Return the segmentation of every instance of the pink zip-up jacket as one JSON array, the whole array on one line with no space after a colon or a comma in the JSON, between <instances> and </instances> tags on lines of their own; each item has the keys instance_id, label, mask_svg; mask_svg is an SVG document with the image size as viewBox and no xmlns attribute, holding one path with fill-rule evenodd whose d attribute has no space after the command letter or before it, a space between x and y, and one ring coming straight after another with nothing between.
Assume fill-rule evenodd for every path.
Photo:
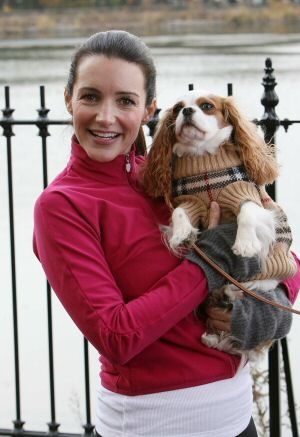
<instances>
[{"instance_id":1,"label":"pink zip-up jacket","mask_svg":"<svg viewBox=\"0 0 300 437\"><path fill-rule=\"evenodd\" d=\"M182 261L169 252L162 240L159 224L168 224L169 212L165 205L146 196L139 188L137 182L137 171L142 158L134 156L133 151L129 156L121 155L110 162L103 163L91 160L73 137L71 158L66 168L47 188L38 199L35 206L34 250L44 269L50 284L65 308L85 337L90 341L100 354L102 385L112 391L128 395L145 394L194 386L233 377L239 364L239 358L205 346L201 341L201 336L205 330L204 324L196 318L193 311L207 296L207 284L205 276L199 267L186 260ZM288 288L290 299L294 301L299 282L299 276L294 284L290 279ZM126 171L126 163L130 162L130 172Z\"/></svg>"}]
</instances>

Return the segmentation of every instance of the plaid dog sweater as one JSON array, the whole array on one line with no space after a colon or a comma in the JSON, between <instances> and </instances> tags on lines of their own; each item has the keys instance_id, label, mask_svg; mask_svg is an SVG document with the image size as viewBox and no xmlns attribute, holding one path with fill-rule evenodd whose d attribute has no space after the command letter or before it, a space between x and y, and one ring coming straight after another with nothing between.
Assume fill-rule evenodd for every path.
<instances>
[{"instance_id":1,"label":"plaid dog sweater","mask_svg":"<svg viewBox=\"0 0 300 437\"><path fill-rule=\"evenodd\" d=\"M240 210L241 205L246 201L252 201L265 208L275 211L277 220L276 233L276 242L262 267L262 273L254 279L278 278L282 279L294 275L297 269L294 259L289 250L292 242L291 230L284 212L277 203L272 200L267 193L264 186L258 186L250 179L234 145L228 142L221 145L217 154L213 155L206 153L202 155L192 155L174 156L173 165L173 173L172 192L174 205L184 208L190 219L193 226L207 229L208 224L210 203L215 200L220 205L221 213L220 223L227 223L235 220Z\"/></svg>"}]
</instances>

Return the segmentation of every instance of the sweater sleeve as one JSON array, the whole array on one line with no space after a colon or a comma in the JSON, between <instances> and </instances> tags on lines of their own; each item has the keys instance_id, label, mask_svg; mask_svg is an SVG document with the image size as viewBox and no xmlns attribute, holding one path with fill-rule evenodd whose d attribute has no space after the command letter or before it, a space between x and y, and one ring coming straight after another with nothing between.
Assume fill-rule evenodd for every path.
<instances>
[{"instance_id":1,"label":"sweater sleeve","mask_svg":"<svg viewBox=\"0 0 300 437\"><path fill-rule=\"evenodd\" d=\"M41 263L51 286L68 313L83 334L101 354L115 364L124 364L160 337L187 315L204 300L207 294L207 282L204 274L198 267L185 260L177 267L159 280L154 286L139 297L125 304L121 291L118 287L110 270L101 247L99 236L91 225L61 193L49 192L36 201L34 216L34 251Z\"/></svg>"},{"instance_id":2,"label":"sweater sleeve","mask_svg":"<svg viewBox=\"0 0 300 437\"><path fill-rule=\"evenodd\" d=\"M264 341L275 340L285 337L290 330L292 322L292 314L278 308L257 300L251 296L246 295L241 299L236 299L233 305L231 325L231 333L240 343L242 350L249 350L255 348ZM274 291L268 292L256 290L258 294L270 300L284 305L289 307L292 306L285 292L280 285Z\"/></svg>"},{"instance_id":3,"label":"sweater sleeve","mask_svg":"<svg viewBox=\"0 0 300 437\"><path fill-rule=\"evenodd\" d=\"M231 327L231 332L240 342L242 349L251 349L259 345L262 341L279 339L287 335L291 327L292 321L292 314L261 302L249 296L244 296L244 299L237 299L233 305ZM287 306L291 306L296 300L299 291L300 283L300 277L299 260L297 256L293 254L298 266L298 270L294 276L286 280L271 293L259 291L259 293L266 298Z\"/></svg>"}]
</instances>

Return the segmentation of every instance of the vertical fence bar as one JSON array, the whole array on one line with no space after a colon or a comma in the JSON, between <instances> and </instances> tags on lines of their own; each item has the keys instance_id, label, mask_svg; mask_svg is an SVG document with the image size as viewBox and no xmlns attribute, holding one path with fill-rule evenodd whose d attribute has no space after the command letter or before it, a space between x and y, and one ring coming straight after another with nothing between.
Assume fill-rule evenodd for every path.
<instances>
[{"instance_id":1,"label":"vertical fence bar","mask_svg":"<svg viewBox=\"0 0 300 437\"><path fill-rule=\"evenodd\" d=\"M233 94L233 85L232 83L228 83L227 86L227 94L228 96L232 96Z\"/></svg>"},{"instance_id":2,"label":"vertical fence bar","mask_svg":"<svg viewBox=\"0 0 300 437\"><path fill-rule=\"evenodd\" d=\"M56 422L55 395L54 366L53 340L52 317L52 305L51 288L49 282L46 282L47 304L48 337L49 368L50 399L51 420L47 424L51 433L57 433L60 424ZM47 122L49 109L46 108L45 103L45 90L44 86L40 86L40 109L37 110L38 114L38 120L37 125L39 129L38 135L41 137L42 145L42 155L43 177L43 188L45 189L48 184L48 176L47 153L47 137L51 134L49 134Z\"/></svg>"},{"instance_id":3,"label":"vertical fence bar","mask_svg":"<svg viewBox=\"0 0 300 437\"><path fill-rule=\"evenodd\" d=\"M270 437L281 437L281 417L280 394L280 368L279 347L279 343L280 342L276 341L269 352L268 356L269 374L269 423Z\"/></svg>"},{"instance_id":4,"label":"vertical fence bar","mask_svg":"<svg viewBox=\"0 0 300 437\"><path fill-rule=\"evenodd\" d=\"M275 78L273 74L272 62L270 58L267 58L265 62L265 75L262 84L264 88L264 92L262 97L261 102L265 109L262 117L260 123L264 131L265 141L268 143L275 144L275 136L276 132L280 125L280 121L276 113L276 107L279 101L278 97L275 91L275 88L277 84ZM275 200L276 198L276 188L275 183L267 186L267 190L269 195ZM273 153L276 153L275 149Z\"/></svg>"},{"instance_id":5,"label":"vertical fence bar","mask_svg":"<svg viewBox=\"0 0 300 437\"><path fill-rule=\"evenodd\" d=\"M262 97L261 102L265 109L260 123L263 129L266 142L274 144L275 142L275 134L280 124L275 108L279 101L275 91L275 87L277 84L273 75L272 61L268 57L265 62L265 75L262 84L264 88L264 92ZM270 436L281 437L281 420L280 416L281 412L280 407L280 370L279 347L279 343L275 342L268 355L269 375L269 404L270 426ZM267 190L270 196L275 200L276 198L276 194L275 183L267 187Z\"/></svg>"},{"instance_id":6,"label":"vertical fence bar","mask_svg":"<svg viewBox=\"0 0 300 437\"><path fill-rule=\"evenodd\" d=\"M84 340L84 356L85 378L85 386L86 408L86 423L83 427L85 431L85 435L89 435L93 434L94 426L91 422L91 418L90 397L90 388L89 367L89 357L88 342L85 337Z\"/></svg>"},{"instance_id":7,"label":"vertical fence bar","mask_svg":"<svg viewBox=\"0 0 300 437\"><path fill-rule=\"evenodd\" d=\"M18 322L17 299L16 263L15 260L15 242L14 211L13 188L12 161L11 142L11 137L14 136L11 124L4 124L3 134L6 138L7 146L7 158L8 180L9 211L10 240L11 254L11 268L12 290L13 318L14 346L15 384L16 410L16 418L13 422L16 431L21 431L25 422L21 420L21 407L20 384L19 354L18 333ZM12 114L14 110L10 108L10 91L8 86L5 86L5 109L2 110L3 114L3 120L10 121L12 120Z\"/></svg>"},{"instance_id":8,"label":"vertical fence bar","mask_svg":"<svg viewBox=\"0 0 300 437\"><path fill-rule=\"evenodd\" d=\"M38 118L37 125L39 129L39 133L37 134L41 137L42 143L42 154L43 176L43 188L45 189L48 184L48 177L47 154L47 145L46 140L49 135L47 122L49 109L45 108L45 90L44 86L40 86L40 109L37 110L38 114Z\"/></svg>"},{"instance_id":9,"label":"vertical fence bar","mask_svg":"<svg viewBox=\"0 0 300 437\"><path fill-rule=\"evenodd\" d=\"M281 346L283 359L286 384L287 396L289 413L291 425L292 435L294 437L299 437L297 421L295 404L293 391L291 371L290 368L290 362L289 358L288 349L287 339L285 338L280 340Z\"/></svg>"}]
</instances>

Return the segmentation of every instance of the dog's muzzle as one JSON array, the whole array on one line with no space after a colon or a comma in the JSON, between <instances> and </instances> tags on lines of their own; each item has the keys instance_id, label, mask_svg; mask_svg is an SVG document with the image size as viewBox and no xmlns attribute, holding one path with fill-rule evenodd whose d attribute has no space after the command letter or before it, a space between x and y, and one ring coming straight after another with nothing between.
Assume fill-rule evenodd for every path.
<instances>
[{"instance_id":1,"label":"dog's muzzle","mask_svg":"<svg viewBox=\"0 0 300 437\"><path fill-rule=\"evenodd\" d=\"M191 118L193 114L195 111L196 110L190 107L187 107L183 109L182 112L183 116L186 118Z\"/></svg>"}]
</instances>

